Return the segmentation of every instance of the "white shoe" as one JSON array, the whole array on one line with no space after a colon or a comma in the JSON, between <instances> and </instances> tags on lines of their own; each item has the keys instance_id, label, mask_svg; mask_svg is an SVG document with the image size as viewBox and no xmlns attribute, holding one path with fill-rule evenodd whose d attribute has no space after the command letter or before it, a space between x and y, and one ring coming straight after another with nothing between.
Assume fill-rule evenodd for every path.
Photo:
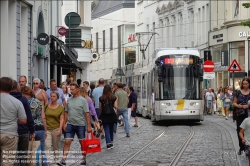
<instances>
[{"instance_id":1,"label":"white shoe","mask_svg":"<svg viewBox=\"0 0 250 166\"><path fill-rule=\"evenodd\" d=\"M226 115L225 119L228 120L228 117Z\"/></svg>"}]
</instances>

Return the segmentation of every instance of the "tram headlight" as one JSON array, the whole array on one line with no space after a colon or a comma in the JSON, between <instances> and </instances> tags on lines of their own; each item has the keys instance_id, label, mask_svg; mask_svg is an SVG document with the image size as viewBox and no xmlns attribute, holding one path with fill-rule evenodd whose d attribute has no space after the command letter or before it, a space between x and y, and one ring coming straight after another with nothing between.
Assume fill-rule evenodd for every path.
<instances>
[{"instance_id":1,"label":"tram headlight","mask_svg":"<svg viewBox=\"0 0 250 166\"><path fill-rule=\"evenodd\" d=\"M165 105L170 106L171 106L171 103L167 103L169 102L165 103L162 103L162 106L167 106Z\"/></svg>"},{"instance_id":2,"label":"tram headlight","mask_svg":"<svg viewBox=\"0 0 250 166\"><path fill-rule=\"evenodd\" d=\"M197 102L191 102L190 105L192 106L199 105L199 103Z\"/></svg>"}]
</instances>

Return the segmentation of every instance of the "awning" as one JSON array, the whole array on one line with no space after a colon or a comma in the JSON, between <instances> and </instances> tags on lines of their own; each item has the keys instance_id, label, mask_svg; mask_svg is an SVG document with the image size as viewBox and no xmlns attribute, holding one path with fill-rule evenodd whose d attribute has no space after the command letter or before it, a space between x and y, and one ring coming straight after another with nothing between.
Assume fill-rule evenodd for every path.
<instances>
[{"instance_id":1,"label":"awning","mask_svg":"<svg viewBox=\"0 0 250 166\"><path fill-rule=\"evenodd\" d=\"M84 69L81 65L77 60L76 58L70 50L65 46L63 41L62 41L56 37L52 35L50 35L50 38L55 40L59 45L66 55L70 56L69 57L72 61L73 62L72 65L74 64L80 71L84 70ZM68 64L68 66L71 66L71 64Z\"/></svg>"}]
</instances>

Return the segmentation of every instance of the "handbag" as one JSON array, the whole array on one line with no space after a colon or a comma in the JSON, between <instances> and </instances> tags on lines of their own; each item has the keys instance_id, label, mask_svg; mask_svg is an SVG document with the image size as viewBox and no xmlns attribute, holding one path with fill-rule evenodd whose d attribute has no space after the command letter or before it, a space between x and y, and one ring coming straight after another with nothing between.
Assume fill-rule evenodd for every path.
<instances>
[{"instance_id":1,"label":"handbag","mask_svg":"<svg viewBox=\"0 0 250 166\"><path fill-rule=\"evenodd\" d=\"M229 109L231 111L235 110L234 109L234 108L233 104L230 104Z\"/></svg>"},{"instance_id":2,"label":"handbag","mask_svg":"<svg viewBox=\"0 0 250 166\"><path fill-rule=\"evenodd\" d=\"M225 99L225 103L226 102L228 103L232 101L229 99Z\"/></svg>"},{"instance_id":3,"label":"handbag","mask_svg":"<svg viewBox=\"0 0 250 166\"><path fill-rule=\"evenodd\" d=\"M101 152L101 144L100 139L95 138L93 134L93 132L89 133L87 133L85 137L85 140L82 140L81 143L82 153L84 154L88 154L92 153Z\"/></svg>"},{"instance_id":4,"label":"handbag","mask_svg":"<svg viewBox=\"0 0 250 166\"><path fill-rule=\"evenodd\" d=\"M30 166L40 166L42 162L41 146L41 145L40 141L35 141L35 140L33 137L29 142L28 149L27 163L28 161L27 165Z\"/></svg>"},{"instance_id":5,"label":"handbag","mask_svg":"<svg viewBox=\"0 0 250 166\"><path fill-rule=\"evenodd\" d=\"M237 109L236 112L237 116L242 116L246 115L246 114L245 110L241 108L242 109Z\"/></svg>"}]
</instances>

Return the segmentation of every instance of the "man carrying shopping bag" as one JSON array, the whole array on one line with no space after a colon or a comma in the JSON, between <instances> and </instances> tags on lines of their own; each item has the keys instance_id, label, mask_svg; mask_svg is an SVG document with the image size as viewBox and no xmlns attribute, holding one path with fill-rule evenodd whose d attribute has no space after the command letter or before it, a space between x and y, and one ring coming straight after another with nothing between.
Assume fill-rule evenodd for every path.
<instances>
[{"instance_id":1,"label":"man carrying shopping bag","mask_svg":"<svg viewBox=\"0 0 250 166\"><path fill-rule=\"evenodd\" d=\"M65 114L64 129L66 133L65 136L65 141L63 151L63 157L61 161L57 163L57 164L61 166L65 166L66 164L66 160L71 143L73 141L75 134L76 134L79 140L80 145L82 140L84 140L85 136L85 125L87 125L87 132L92 132L90 121L90 117L88 105L86 99L81 96L80 93L80 88L78 84L76 83L71 83L70 86L70 90L73 97L69 98L65 109ZM80 166L86 166L86 155L87 154L83 153L83 157ZM87 124L84 123L86 122Z\"/></svg>"}]
</instances>

